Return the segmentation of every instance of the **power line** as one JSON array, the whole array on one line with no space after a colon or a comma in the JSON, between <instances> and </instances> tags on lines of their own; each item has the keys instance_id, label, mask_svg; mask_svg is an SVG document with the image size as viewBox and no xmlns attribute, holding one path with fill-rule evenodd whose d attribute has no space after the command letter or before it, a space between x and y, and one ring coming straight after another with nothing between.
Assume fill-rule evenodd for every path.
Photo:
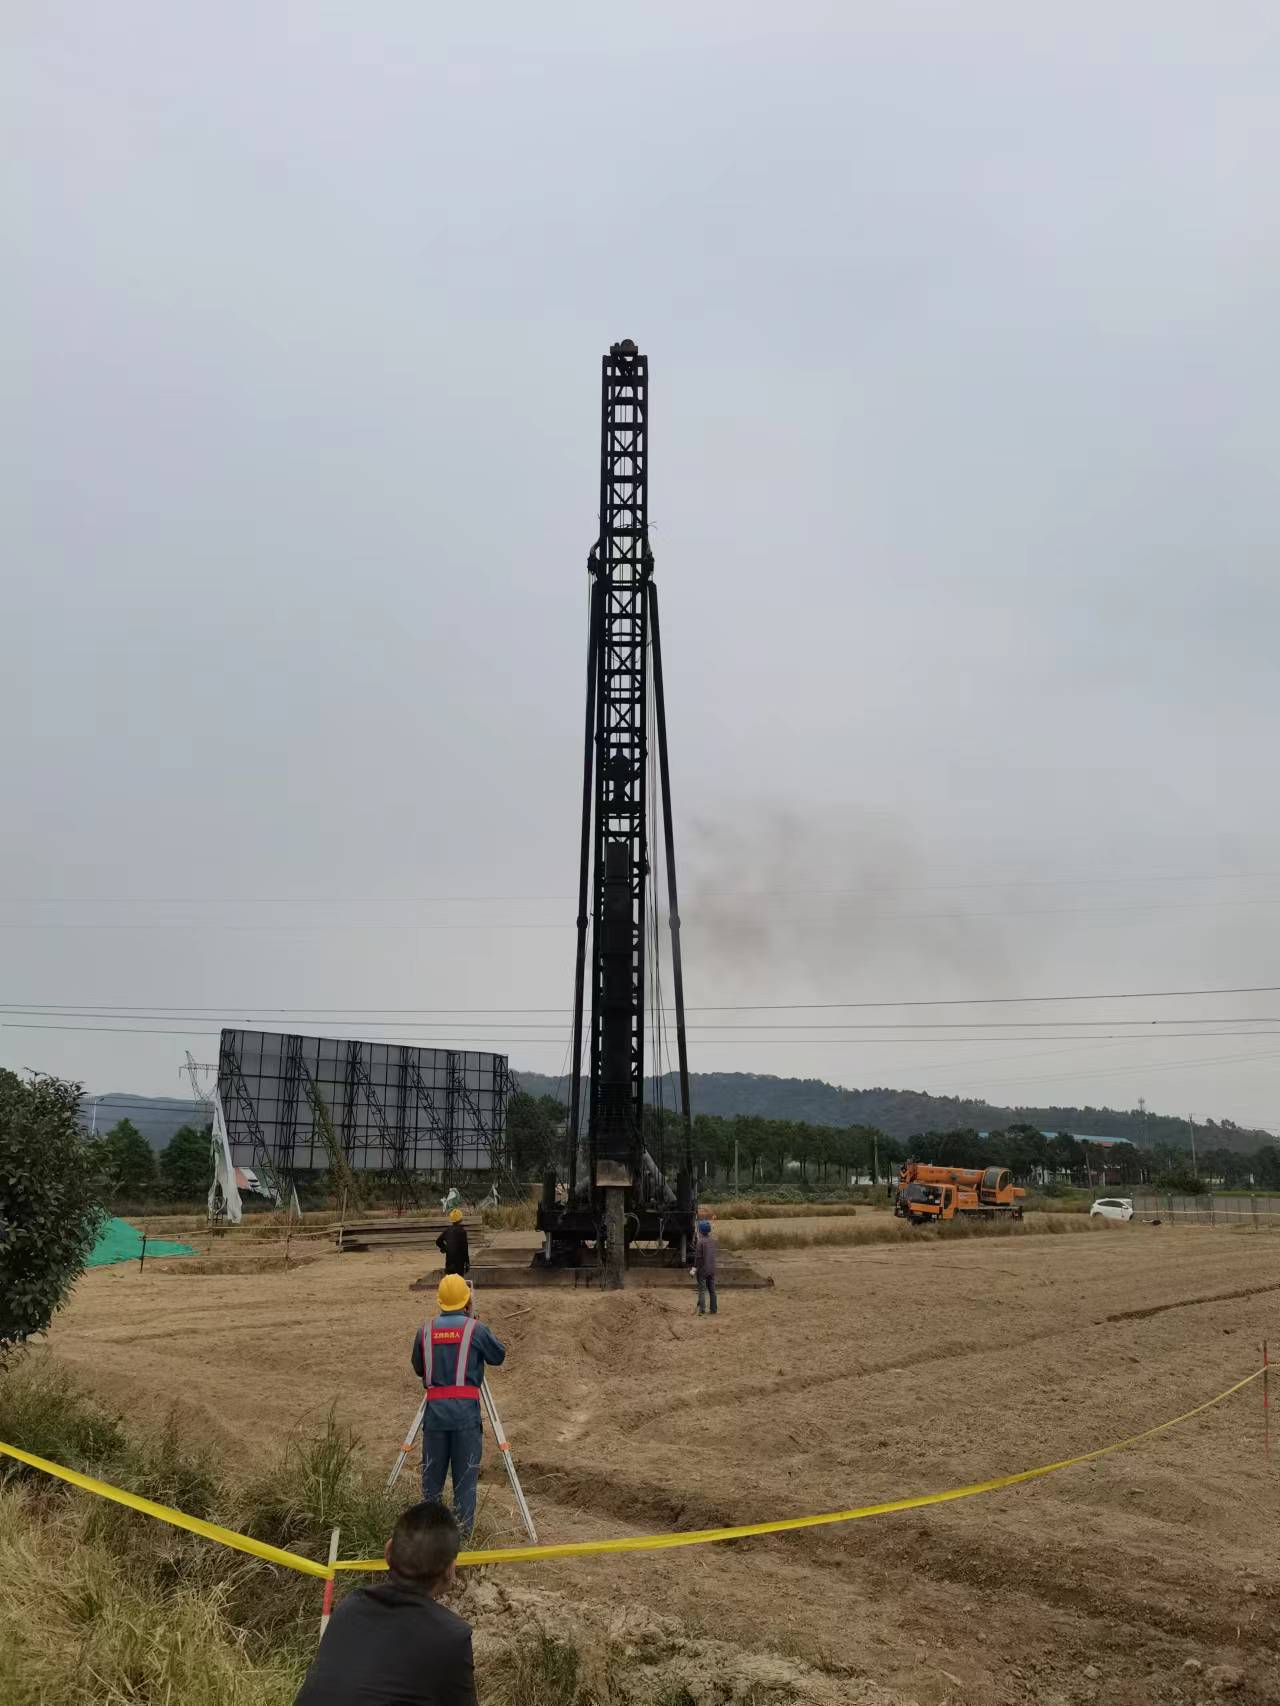
<instances>
[{"instance_id":1,"label":"power line","mask_svg":"<svg viewBox=\"0 0 1280 1706\"><path fill-rule=\"evenodd\" d=\"M144 1105L154 1107L158 1111L176 1111L196 1105L194 1099L179 1099L163 1097L147 1097L136 1094L130 1097L117 1092L104 1092L96 1094L85 1092L83 1100L108 1109L133 1105Z\"/></svg>"},{"instance_id":2,"label":"power line","mask_svg":"<svg viewBox=\"0 0 1280 1706\"><path fill-rule=\"evenodd\" d=\"M107 922L92 920L0 920L0 929L16 931L182 932L267 933L304 933L477 931L481 930L568 931L576 927L572 918L535 922L481 918L462 923L410 919L325 922L290 922L264 921L245 923L208 919ZM1079 918L1106 916L1120 917L1140 913L1280 905L1280 895L1204 901L1131 903L1120 906L1001 909L988 911L932 912L844 912L811 917L786 914L762 914L764 921L789 926L830 928L835 923L954 921L1060 916ZM692 912L681 917L683 929L702 930L716 928L715 923Z\"/></svg>"},{"instance_id":3,"label":"power line","mask_svg":"<svg viewBox=\"0 0 1280 1706\"><path fill-rule=\"evenodd\" d=\"M1280 1025L1280 1015L1181 1016L1162 1018L1074 1020L868 1021L812 1021L800 1024L774 1020L762 1022L700 1021L688 1028L700 1031L744 1030L861 1031L898 1030L1006 1030L1013 1024L1024 1030L1067 1028L1089 1031L1106 1025L1146 1028L1182 1025L1265 1024ZM99 1018L145 1020L186 1017L200 1018L229 1010L176 1007L160 1009L132 1008L90 1004L83 1006L0 1006L0 1014L17 1013L33 1017ZM544 1021L507 1016L499 1019L466 1019L469 1029L500 1029L515 1023L523 1030L561 1030L563 1021ZM256 1025L281 1017L303 1023L317 1024L306 1009L276 1010L257 1013L233 1010L235 1026ZM377 1017L369 1021L389 1030L420 1029L419 1020L393 1020ZM462 1021L468 1010L439 1010L446 1023ZM331 1015L339 1023L357 1017L358 1009ZM510 1009L508 1015L520 1013L521 1009Z\"/></svg>"},{"instance_id":4,"label":"power line","mask_svg":"<svg viewBox=\"0 0 1280 1706\"><path fill-rule=\"evenodd\" d=\"M565 894L490 894L310 896L295 894L267 896L168 896L108 895L16 896L0 897L0 904L27 905L358 905L495 904L574 904L577 897ZM825 888L812 886L724 891L697 890L696 899L755 899L779 896L810 895L883 895L887 886L895 893L936 892L990 888L1031 888L1118 884L1243 881L1273 881L1280 872L1269 870L1204 873L1142 873L1126 875L1071 876L1031 879L1013 877L938 883L896 883L886 886Z\"/></svg>"},{"instance_id":5,"label":"power line","mask_svg":"<svg viewBox=\"0 0 1280 1706\"><path fill-rule=\"evenodd\" d=\"M1272 993L1280 993L1280 985L1264 986L1237 986L1021 996L808 1002L709 1004L686 1007L686 1012L788 1011L854 1009L895 1009L981 1005L1015 1005L1078 1002L1144 1000ZM75 1012L91 1007L95 1012L190 1014L259 1013L277 1017L311 1014L322 1017L348 1015L371 1016L394 1013L431 1017L493 1014L564 1013L563 1005L534 1007L429 1008L423 1007L268 1007L262 1004L225 1004L217 1007L132 1003L9 1003L0 1003L0 1011Z\"/></svg>"},{"instance_id":6,"label":"power line","mask_svg":"<svg viewBox=\"0 0 1280 1706\"><path fill-rule=\"evenodd\" d=\"M1223 1030L1191 1032L1164 1032L1157 1038L1146 1039L1132 1033L1104 1033L1070 1037L1060 1036L948 1037L921 1036L911 1037L772 1037L730 1038L706 1035L699 1040L707 1047L776 1045L786 1046L914 1044L964 1044L971 1043L1068 1041L1085 1045L1098 1041L1144 1042L1193 1039L1204 1040L1208 1037L1259 1037L1280 1036L1280 1031ZM33 1030L72 1033L118 1035L220 1036L220 1030L142 1027L125 1024L99 1026L5 1020L0 1030ZM496 1042L507 1044L559 1044L564 1032L551 1036L492 1037L473 1039L449 1033L447 1037L419 1044L402 1037L369 1037L362 1040L402 1046L455 1047L461 1042L474 1040L483 1049Z\"/></svg>"},{"instance_id":7,"label":"power line","mask_svg":"<svg viewBox=\"0 0 1280 1706\"><path fill-rule=\"evenodd\" d=\"M1108 1066L1061 1074L1043 1073L1007 1080L987 1081L985 1088L992 1089L1030 1083L1035 1084L1069 1082L1084 1078L1092 1080L1099 1077L1131 1074L1136 1071L1145 1073L1221 1064L1249 1062L1280 1058L1280 1050L1208 1057L1190 1060Z\"/></svg>"},{"instance_id":8,"label":"power line","mask_svg":"<svg viewBox=\"0 0 1280 1706\"><path fill-rule=\"evenodd\" d=\"M688 1028L703 1031L743 1030L866 1031L893 1030L1005 1030L1014 1024L1024 1031L1057 1027L1089 1031L1108 1024L1141 1028L1229 1024L1280 1025L1280 1015L1210 1015L1159 1018L1074 1020L866 1021L814 1021L803 1024L772 1020L763 1022L701 1021ZM305 1009L271 1010L261 1013L225 1009L175 1008L154 1009L99 1006L0 1006L0 1014L15 1013L36 1017L99 1018L142 1020L188 1017L203 1018L225 1012L234 1018L236 1024L226 1027L255 1026L280 1017L311 1025L320 1022ZM530 1010L510 1009L501 1019L470 1019L466 1009L437 1010L446 1023L466 1021L469 1029L492 1029L514 1024L525 1030L560 1030L563 1022L526 1019L509 1016ZM420 1029L418 1020L390 1020L354 1010L337 1011L329 1016L338 1022L361 1017L388 1030ZM666 1006L655 1009L664 1013L672 1010Z\"/></svg>"}]
</instances>

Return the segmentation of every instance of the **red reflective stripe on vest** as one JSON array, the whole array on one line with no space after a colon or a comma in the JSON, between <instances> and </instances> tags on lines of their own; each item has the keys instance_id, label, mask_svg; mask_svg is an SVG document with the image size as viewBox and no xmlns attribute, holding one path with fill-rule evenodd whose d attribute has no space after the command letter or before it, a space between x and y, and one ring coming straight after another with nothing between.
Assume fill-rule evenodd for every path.
<instances>
[{"instance_id":1,"label":"red reflective stripe on vest","mask_svg":"<svg viewBox=\"0 0 1280 1706\"><path fill-rule=\"evenodd\" d=\"M475 1319L469 1317L461 1328L443 1328L433 1321L430 1325L430 1338L426 1323L422 1330L423 1361L426 1401L454 1399L480 1401L480 1386L465 1384L468 1360L475 1327ZM433 1368L433 1356L436 1346L454 1346L458 1346L454 1385L431 1385L430 1379Z\"/></svg>"}]
</instances>

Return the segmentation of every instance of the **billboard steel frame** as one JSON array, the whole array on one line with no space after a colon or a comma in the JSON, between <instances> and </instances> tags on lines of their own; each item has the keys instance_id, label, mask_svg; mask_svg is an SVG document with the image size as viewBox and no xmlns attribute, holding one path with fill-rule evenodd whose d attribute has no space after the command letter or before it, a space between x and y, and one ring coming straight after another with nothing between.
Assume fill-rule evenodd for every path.
<instances>
[{"instance_id":1,"label":"billboard steel frame","mask_svg":"<svg viewBox=\"0 0 1280 1706\"><path fill-rule=\"evenodd\" d=\"M379 1172L403 1178L415 1173L431 1173L452 1184L462 1174L502 1169L505 1162L507 1100L513 1085L506 1056L481 1052L224 1028L221 1034L217 1080L235 1164L265 1172L276 1185L297 1174L328 1169L330 1158L306 1093L311 1085L327 1106L347 1164L354 1171Z\"/></svg>"}]
</instances>

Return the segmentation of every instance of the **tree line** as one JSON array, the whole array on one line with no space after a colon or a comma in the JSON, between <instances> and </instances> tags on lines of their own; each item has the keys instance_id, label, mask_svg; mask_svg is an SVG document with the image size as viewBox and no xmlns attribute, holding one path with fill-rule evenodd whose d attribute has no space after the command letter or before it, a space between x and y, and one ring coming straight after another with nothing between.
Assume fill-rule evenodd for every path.
<instances>
[{"instance_id":1,"label":"tree line","mask_svg":"<svg viewBox=\"0 0 1280 1706\"><path fill-rule=\"evenodd\" d=\"M700 1114L693 1119L694 1175L702 1185L752 1187L789 1181L817 1187L848 1184L853 1178L886 1183L908 1157L953 1167L1005 1166L1023 1186L1068 1183L1085 1188L1146 1186L1178 1192L1248 1187L1280 1191L1280 1148L1270 1143L1247 1155L1223 1146L1200 1150L1193 1162L1189 1147L1164 1142L1150 1146L1092 1144L1064 1131L1049 1137L1031 1124L1019 1123L982 1134L977 1129L924 1131L903 1140L868 1125L837 1126L756 1116ZM94 1142L105 1196L109 1201L189 1201L206 1195L211 1180L210 1127L182 1126L158 1155L127 1117ZM537 1180L549 1167L563 1169L567 1115L557 1098L516 1092L509 1098L507 1114L507 1164L519 1178ZM646 1139L653 1154L670 1157L680 1151L682 1122L674 1109L645 1109Z\"/></svg>"},{"instance_id":2,"label":"tree line","mask_svg":"<svg viewBox=\"0 0 1280 1706\"><path fill-rule=\"evenodd\" d=\"M1023 1124L1037 1130L1097 1133L1126 1138L1139 1148L1189 1147L1189 1120L1140 1107L1128 1110L1091 1106L1002 1106L981 1100L884 1087L845 1088L822 1081L743 1072L695 1072L691 1074L692 1103L696 1110L725 1117L745 1113L771 1120L792 1120L841 1128L870 1127L905 1142L925 1133L948 1130L996 1131ZM1270 1141L1268 1132L1243 1127L1228 1119L1195 1122L1195 1140L1198 1151L1225 1147L1250 1156ZM567 1080L521 1071L521 1088L535 1096L554 1095L563 1105L568 1095ZM677 1106L678 1083L666 1074L659 1081L646 1080L646 1098Z\"/></svg>"},{"instance_id":3,"label":"tree line","mask_svg":"<svg viewBox=\"0 0 1280 1706\"><path fill-rule=\"evenodd\" d=\"M189 1124L181 1126L158 1155L132 1121L124 1117L99 1138L87 1140L97 1166L106 1201L144 1201L159 1198L176 1202L187 1202L206 1196L212 1179L211 1148L211 1125L201 1129Z\"/></svg>"},{"instance_id":4,"label":"tree line","mask_svg":"<svg viewBox=\"0 0 1280 1706\"><path fill-rule=\"evenodd\" d=\"M1090 1143L1062 1130L1050 1137L1033 1125L1018 1122L983 1134L976 1129L925 1131L900 1139L868 1125L837 1126L756 1116L700 1114L691 1122L695 1176L705 1185L732 1184L735 1176L747 1188L790 1179L813 1185L848 1182L855 1177L878 1183L891 1179L908 1157L953 1167L1003 1166L1024 1186L1067 1182L1084 1188L1145 1185L1176 1191L1244 1186L1280 1191L1280 1148L1272 1142L1247 1155L1221 1145L1201 1151L1193 1162L1190 1148L1163 1141L1150 1146ZM518 1092L508 1100L509 1164L521 1177L536 1178L549 1168L563 1169L567 1122L566 1108L556 1097ZM669 1157L679 1152L681 1120L673 1110L645 1109L646 1139L653 1153Z\"/></svg>"}]
</instances>

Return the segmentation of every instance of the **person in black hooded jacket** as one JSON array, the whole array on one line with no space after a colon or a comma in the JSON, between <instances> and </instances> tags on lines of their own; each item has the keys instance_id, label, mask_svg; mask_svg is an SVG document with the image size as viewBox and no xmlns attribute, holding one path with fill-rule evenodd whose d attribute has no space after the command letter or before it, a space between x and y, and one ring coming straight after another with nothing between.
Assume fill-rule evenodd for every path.
<instances>
[{"instance_id":1,"label":"person in black hooded jacket","mask_svg":"<svg viewBox=\"0 0 1280 1706\"><path fill-rule=\"evenodd\" d=\"M389 1574L374 1585L359 1588L345 1598L334 1612L294 1706L476 1706L471 1629L467 1622L438 1601L455 1580L460 1533L451 1514L441 1505L420 1503L401 1515L386 1549Z\"/></svg>"},{"instance_id":2,"label":"person in black hooded jacket","mask_svg":"<svg viewBox=\"0 0 1280 1706\"><path fill-rule=\"evenodd\" d=\"M450 1224L436 1240L436 1247L445 1255L445 1274L458 1274L465 1277L469 1270L469 1243L467 1231L462 1223L463 1215L461 1209L455 1208L450 1213Z\"/></svg>"}]
</instances>

